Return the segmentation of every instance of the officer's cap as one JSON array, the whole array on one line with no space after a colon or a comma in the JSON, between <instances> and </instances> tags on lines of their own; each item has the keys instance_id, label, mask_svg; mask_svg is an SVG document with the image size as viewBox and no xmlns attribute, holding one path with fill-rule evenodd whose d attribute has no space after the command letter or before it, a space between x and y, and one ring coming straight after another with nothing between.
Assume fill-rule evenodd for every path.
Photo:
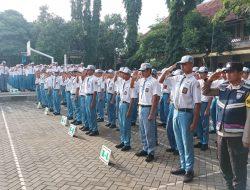
<instances>
[{"instance_id":1,"label":"officer's cap","mask_svg":"<svg viewBox=\"0 0 250 190\"><path fill-rule=\"evenodd\" d=\"M152 65L149 63L142 63L140 68L139 71L144 71L148 69L152 69Z\"/></svg>"},{"instance_id":2,"label":"officer's cap","mask_svg":"<svg viewBox=\"0 0 250 190\"><path fill-rule=\"evenodd\" d=\"M221 72L223 70L221 69L216 69L216 72Z\"/></svg>"},{"instance_id":3,"label":"officer's cap","mask_svg":"<svg viewBox=\"0 0 250 190\"><path fill-rule=\"evenodd\" d=\"M194 63L194 61L193 57L189 55L186 55L181 58L181 61L178 62L178 64L182 64L187 63L189 62Z\"/></svg>"},{"instance_id":4,"label":"officer's cap","mask_svg":"<svg viewBox=\"0 0 250 190\"><path fill-rule=\"evenodd\" d=\"M198 73L208 73L208 71L207 67L203 67L205 66L199 68Z\"/></svg>"},{"instance_id":5,"label":"officer's cap","mask_svg":"<svg viewBox=\"0 0 250 190\"><path fill-rule=\"evenodd\" d=\"M96 69L94 65L88 65L86 69L88 70L92 70L95 71Z\"/></svg>"},{"instance_id":6,"label":"officer's cap","mask_svg":"<svg viewBox=\"0 0 250 190\"><path fill-rule=\"evenodd\" d=\"M242 72L243 68L243 64L239 62L229 62L226 64L225 71L226 72L233 71Z\"/></svg>"},{"instance_id":7,"label":"officer's cap","mask_svg":"<svg viewBox=\"0 0 250 190\"><path fill-rule=\"evenodd\" d=\"M243 67L243 72L245 72L249 73L250 72L250 68L246 67Z\"/></svg>"},{"instance_id":8,"label":"officer's cap","mask_svg":"<svg viewBox=\"0 0 250 190\"><path fill-rule=\"evenodd\" d=\"M125 67L122 72L126 74L130 74L129 75L133 72L127 67Z\"/></svg>"}]
</instances>

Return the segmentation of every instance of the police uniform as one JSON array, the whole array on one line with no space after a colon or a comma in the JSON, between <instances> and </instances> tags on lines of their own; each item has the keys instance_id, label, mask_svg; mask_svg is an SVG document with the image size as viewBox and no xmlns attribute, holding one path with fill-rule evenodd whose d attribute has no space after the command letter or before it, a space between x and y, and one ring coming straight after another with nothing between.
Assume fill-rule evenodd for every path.
<instances>
[{"instance_id":1,"label":"police uniform","mask_svg":"<svg viewBox=\"0 0 250 190\"><path fill-rule=\"evenodd\" d=\"M250 86L243 81L239 85L235 86L228 82L226 82L220 85L218 89L210 88L212 82L207 81L203 90L204 95L214 96L218 95L217 107L218 111L217 116L217 136L218 156L220 165L226 184L227 189L235 189L246 190L247 174L247 165L249 148L243 147L243 142L249 144L250 142L250 138L249 134L250 126L249 122L250 118ZM236 63L228 63L225 70L228 71L232 71L241 72L243 67L241 63Z\"/></svg>"},{"instance_id":2,"label":"police uniform","mask_svg":"<svg viewBox=\"0 0 250 190\"><path fill-rule=\"evenodd\" d=\"M155 137L156 131L155 120L149 120L148 117L150 113L152 106L152 97L156 95L160 97L161 96L160 85L158 81L154 78L151 76L147 77L149 78L142 78L138 80L139 90L139 124L141 141L143 146L143 151L142 151L135 155L139 156L147 154L147 158L152 157L153 159L155 153L156 141ZM144 70L152 68L151 64L147 64L142 64L140 70Z\"/></svg>"}]
</instances>

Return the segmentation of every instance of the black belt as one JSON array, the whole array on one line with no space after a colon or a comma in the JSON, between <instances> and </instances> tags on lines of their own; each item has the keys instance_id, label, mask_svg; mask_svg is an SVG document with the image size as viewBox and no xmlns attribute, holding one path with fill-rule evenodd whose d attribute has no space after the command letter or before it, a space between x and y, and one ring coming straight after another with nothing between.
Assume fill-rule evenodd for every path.
<instances>
[{"instance_id":1,"label":"black belt","mask_svg":"<svg viewBox=\"0 0 250 190\"><path fill-rule=\"evenodd\" d=\"M193 109L187 108L179 108L181 109L174 108L178 111L183 112L187 112L192 113L193 111Z\"/></svg>"},{"instance_id":2,"label":"black belt","mask_svg":"<svg viewBox=\"0 0 250 190\"><path fill-rule=\"evenodd\" d=\"M142 107L151 107L153 105L139 105Z\"/></svg>"},{"instance_id":3,"label":"black belt","mask_svg":"<svg viewBox=\"0 0 250 190\"><path fill-rule=\"evenodd\" d=\"M131 103L125 102L127 101L122 101L122 103L129 104Z\"/></svg>"},{"instance_id":4,"label":"black belt","mask_svg":"<svg viewBox=\"0 0 250 190\"><path fill-rule=\"evenodd\" d=\"M86 94L86 96L92 96L94 94Z\"/></svg>"},{"instance_id":5,"label":"black belt","mask_svg":"<svg viewBox=\"0 0 250 190\"><path fill-rule=\"evenodd\" d=\"M72 94L70 95L74 95L76 94Z\"/></svg>"},{"instance_id":6,"label":"black belt","mask_svg":"<svg viewBox=\"0 0 250 190\"><path fill-rule=\"evenodd\" d=\"M113 95L113 93L109 93L107 94Z\"/></svg>"}]
</instances>

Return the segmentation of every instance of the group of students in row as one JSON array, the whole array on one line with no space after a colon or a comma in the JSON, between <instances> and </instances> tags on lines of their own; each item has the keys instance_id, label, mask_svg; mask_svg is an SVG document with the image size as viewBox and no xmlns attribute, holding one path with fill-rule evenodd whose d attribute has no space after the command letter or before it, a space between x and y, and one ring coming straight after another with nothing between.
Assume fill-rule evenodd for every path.
<instances>
[{"instance_id":1,"label":"group of students in row","mask_svg":"<svg viewBox=\"0 0 250 190\"><path fill-rule=\"evenodd\" d=\"M92 65L88 65L85 69L82 65L70 65L65 68L54 65L41 65L37 66L36 78L35 82L38 101L45 107L49 108L56 116L61 114L61 103L67 107L67 116L71 123L77 125L83 125L80 129L88 135L93 136L99 135L99 129L98 122L104 122L105 109L107 110L108 122L105 126L111 128L115 128L120 131L120 143L115 146L122 151L129 151L131 147L131 126L135 124L138 115L140 138L143 147L135 155L139 157L146 157L145 162L152 162L155 158L155 151L158 140L156 119L159 112L162 123L166 126L170 148L166 150L180 156L180 167L170 172L174 175L184 175L183 182L191 182L194 176L194 147L208 150L210 109L214 109L211 114L214 119L214 125L217 129L217 133L221 138L218 142L218 153L223 173L229 187L246 187L246 163L242 164L242 159L247 157L248 150L245 146L250 146L250 132L248 107L249 93L249 70L240 63L228 63L225 68L218 70L214 73L209 73L207 67L194 68L193 56L182 56L182 60L158 73L149 63L143 63L139 69L132 71L128 67L120 68L118 72L111 69L104 71L96 68ZM229 162L225 163L225 158L230 157L241 157L241 161L235 159L235 165L240 168L242 172L238 172ZM230 138L236 139L240 142L231 145L221 142ZM194 145L193 136L196 133L201 142ZM234 155L228 153L229 148L238 152ZM231 119L236 117L240 119Z\"/></svg>"}]
</instances>

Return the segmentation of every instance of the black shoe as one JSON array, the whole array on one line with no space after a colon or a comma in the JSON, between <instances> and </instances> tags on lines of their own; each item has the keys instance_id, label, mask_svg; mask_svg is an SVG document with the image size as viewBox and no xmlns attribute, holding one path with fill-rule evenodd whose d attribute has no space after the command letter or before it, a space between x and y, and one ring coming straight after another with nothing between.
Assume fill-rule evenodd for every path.
<instances>
[{"instance_id":1,"label":"black shoe","mask_svg":"<svg viewBox=\"0 0 250 190\"><path fill-rule=\"evenodd\" d=\"M51 112L53 112L53 109L51 108L48 110Z\"/></svg>"},{"instance_id":2,"label":"black shoe","mask_svg":"<svg viewBox=\"0 0 250 190\"><path fill-rule=\"evenodd\" d=\"M131 122L131 126L136 126L136 122Z\"/></svg>"},{"instance_id":3,"label":"black shoe","mask_svg":"<svg viewBox=\"0 0 250 190\"><path fill-rule=\"evenodd\" d=\"M98 117L97 122L104 122L104 118L99 118Z\"/></svg>"},{"instance_id":4,"label":"black shoe","mask_svg":"<svg viewBox=\"0 0 250 190\"><path fill-rule=\"evenodd\" d=\"M150 162L154 160L154 155L152 154L148 154L147 158L145 160L146 162Z\"/></svg>"},{"instance_id":5,"label":"black shoe","mask_svg":"<svg viewBox=\"0 0 250 190\"><path fill-rule=\"evenodd\" d=\"M60 115L60 113L53 113L55 116Z\"/></svg>"},{"instance_id":6,"label":"black shoe","mask_svg":"<svg viewBox=\"0 0 250 190\"><path fill-rule=\"evenodd\" d=\"M208 150L208 144L202 144L201 149L201 151L205 151Z\"/></svg>"},{"instance_id":7,"label":"black shoe","mask_svg":"<svg viewBox=\"0 0 250 190\"><path fill-rule=\"evenodd\" d=\"M156 142L156 146L159 146L159 142L157 140Z\"/></svg>"},{"instance_id":8,"label":"black shoe","mask_svg":"<svg viewBox=\"0 0 250 190\"><path fill-rule=\"evenodd\" d=\"M83 126L78 129L82 130L86 127Z\"/></svg>"},{"instance_id":9,"label":"black shoe","mask_svg":"<svg viewBox=\"0 0 250 190\"><path fill-rule=\"evenodd\" d=\"M111 123L108 123L104 126L108 127L111 126Z\"/></svg>"},{"instance_id":10,"label":"black shoe","mask_svg":"<svg viewBox=\"0 0 250 190\"><path fill-rule=\"evenodd\" d=\"M162 126L162 127L167 125L164 123L159 123L158 126Z\"/></svg>"},{"instance_id":11,"label":"black shoe","mask_svg":"<svg viewBox=\"0 0 250 190\"><path fill-rule=\"evenodd\" d=\"M194 148L201 148L202 144L200 142L195 145L194 144Z\"/></svg>"},{"instance_id":12,"label":"black shoe","mask_svg":"<svg viewBox=\"0 0 250 190\"><path fill-rule=\"evenodd\" d=\"M119 127L118 129L117 127L116 131L120 131Z\"/></svg>"},{"instance_id":13,"label":"black shoe","mask_svg":"<svg viewBox=\"0 0 250 190\"><path fill-rule=\"evenodd\" d=\"M119 149L124 147L124 143L121 143L115 146L115 147Z\"/></svg>"},{"instance_id":14,"label":"black shoe","mask_svg":"<svg viewBox=\"0 0 250 190\"><path fill-rule=\"evenodd\" d=\"M184 183L187 183L192 181L194 177L194 172L193 171L189 171L185 173L183 180Z\"/></svg>"},{"instance_id":15,"label":"black shoe","mask_svg":"<svg viewBox=\"0 0 250 190\"><path fill-rule=\"evenodd\" d=\"M70 123L73 124L74 124L78 121L75 120Z\"/></svg>"},{"instance_id":16,"label":"black shoe","mask_svg":"<svg viewBox=\"0 0 250 190\"><path fill-rule=\"evenodd\" d=\"M212 134L216 134L216 130L213 130L208 133Z\"/></svg>"},{"instance_id":17,"label":"black shoe","mask_svg":"<svg viewBox=\"0 0 250 190\"><path fill-rule=\"evenodd\" d=\"M179 151L178 150L174 150L173 155L177 156L178 154L179 156Z\"/></svg>"},{"instance_id":18,"label":"black shoe","mask_svg":"<svg viewBox=\"0 0 250 190\"><path fill-rule=\"evenodd\" d=\"M98 136L99 134L99 132L97 131L93 132L92 132L88 135L91 136Z\"/></svg>"},{"instance_id":19,"label":"black shoe","mask_svg":"<svg viewBox=\"0 0 250 190\"><path fill-rule=\"evenodd\" d=\"M88 131L84 134L88 135L92 132L90 131Z\"/></svg>"},{"instance_id":20,"label":"black shoe","mask_svg":"<svg viewBox=\"0 0 250 190\"><path fill-rule=\"evenodd\" d=\"M116 128L116 125L111 125L109 128L113 129Z\"/></svg>"},{"instance_id":21,"label":"black shoe","mask_svg":"<svg viewBox=\"0 0 250 190\"><path fill-rule=\"evenodd\" d=\"M75 125L79 125L83 123L81 121L77 121L76 120Z\"/></svg>"},{"instance_id":22,"label":"black shoe","mask_svg":"<svg viewBox=\"0 0 250 190\"><path fill-rule=\"evenodd\" d=\"M143 150L141 151L136 153L135 155L139 157L147 156L149 154L145 151Z\"/></svg>"},{"instance_id":23,"label":"black shoe","mask_svg":"<svg viewBox=\"0 0 250 190\"><path fill-rule=\"evenodd\" d=\"M131 149L131 146L123 146L121 150L122 151L127 151Z\"/></svg>"},{"instance_id":24,"label":"black shoe","mask_svg":"<svg viewBox=\"0 0 250 190\"><path fill-rule=\"evenodd\" d=\"M175 150L176 149L168 148L167 147L166 152L174 152Z\"/></svg>"},{"instance_id":25,"label":"black shoe","mask_svg":"<svg viewBox=\"0 0 250 190\"><path fill-rule=\"evenodd\" d=\"M170 172L170 173L174 175L185 175L185 173L186 173L184 169L180 168L177 169L173 170Z\"/></svg>"},{"instance_id":26,"label":"black shoe","mask_svg":"<svg viewBox=\"0 0 250 190\"><path fill-rule=\"evenodd\" d=\"M83 131L89 131L89 128L83 127L85 128L81 129Z\"/></svg>"},{"instance_id":27,"label":"black shoe","mask_svg":"<svg viewBox=\"0 0 250 190\"><path fill-rule=\"evenodd\" d=\"M74 118L72 117L67 117L68 120L72 120Z\"/></svg>"}]
</instances>

